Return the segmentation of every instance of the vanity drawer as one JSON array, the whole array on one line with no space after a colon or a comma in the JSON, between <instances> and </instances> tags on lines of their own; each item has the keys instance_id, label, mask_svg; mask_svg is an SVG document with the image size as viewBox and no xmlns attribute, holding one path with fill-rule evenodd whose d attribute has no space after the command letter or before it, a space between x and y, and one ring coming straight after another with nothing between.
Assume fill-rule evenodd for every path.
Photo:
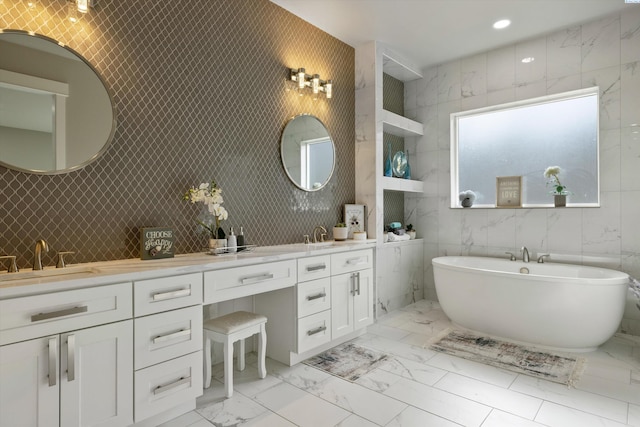
<instances>
[{"instance_id":1,"label":"vanity drawer","mask_svg":"<svg viewBox=\"0 0 640 427\"><path fill-rule=\"evenodd\" d=\"M322 312L305 317L298 320L298 353L303 353L307 351L329 342L331 339L331 310L327 310Z\"/></svg>"},{"instance_id":2,"label":"vanity drawer","mask_svg":"<svg viewBox=\"0 0 640 427\"><path fill-rule=\"evenodd\" d=\"M182 275L137 281L134 282L134 314L136 317L190 306L198 304L202 304L202 273L194 273L192 274Z\"/></svg>"},{"instance_id":3,"label":"vanity drawer","mask_svg":"<svg viewBox=\"0 0 640 427\"><path fill-rule=\"evenodd\" d=\"M319 279L307 282L297 284L297 317L303 317L323 311L331 308L331 280L328 276L327 278Z\"/></svg>"},{"instance_id":4,"label":"vanity drawer","mask_svg":"<svg viewBox=\"0 0 640 427\"><path fill-rule=\"evenodd\" d=\"M124 283L65 291L8 299L0 301L0 345L89 327L132 318L132 306L131 283Z\"/></svg>"},{"instance_id":5,"label":"vanity drawer","mask_svg":"<svg viewBox=\"0 0 640 427\"><path fill-rule=\"evenodd\" d=\"M203 393L203 371L202 350L194 353L137 371L134 376L135 380L134 394L135 404L135 422L138 422L171 408L195 399Z\"/></svg>"},{"instance_id":6,"label":"vanity drawer","mask_svg":"<svg viewBox=\"0 0 640 427\"><path fill-rule=\"evenodd\" d=\"M365 269L372 268L373 264L373 251L370 249L363 249L365 250L360 250L334 254L331 255L331 267L332 275L336 275Z\"/></svg>"},{"instance_id":7,"label":"vanity drawer","mask_svg":"<svg viewBox=\"0 0 640 427\"><path fill-rule=\"evenodd\" d=\"M297 266L298 282L302 282L327 277L329 277L331 273L330 266L331 268L331 255L324 255L298 259Z\"/></svg>"},{"instance_id":8,"label":"vanity drawer","mask_svg":"<svg viewBox=\"0 0 640 427\"><path fill-rule=\"evenodd\" d=\"M202 306L195 306L152 315L134 319L134 334L135 358L134 369L138 370L152 365L196 351L202 350Z\"/></svg>"},{"instance_id":9,"label":"vanity drawer","mask_svg":"<svg viewBox=\"0 0 640 427\"><path fill-rule=\"evenodd\" d=\"M296 260L287 260L226 269L204 272L204 304L243 297L270 291L294 286L296 282Z\"/></svg>"}]
</instances>

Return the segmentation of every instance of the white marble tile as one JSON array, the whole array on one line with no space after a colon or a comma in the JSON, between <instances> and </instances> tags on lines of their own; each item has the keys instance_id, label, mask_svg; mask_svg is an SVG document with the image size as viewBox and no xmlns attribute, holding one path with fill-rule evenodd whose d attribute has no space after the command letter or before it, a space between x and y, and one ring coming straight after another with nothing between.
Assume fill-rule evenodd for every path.
<instances>
[{"instance_id":1,"label":"white marble tile","mask_svg":"<svg viewBox=\"0 0 640 427\"><path fill-rule=\"evenodd\" d=\"M514 209L491 209L487 211L487 226L488 234L487 243L489 246L500 247L505 247L511 250L517 247L516 238L516 213Z\"/></svg>"},{"instance_id":2,"label":"white marble tile","mask_svg":"<svg viewBox=\"0 0 640 427\"><path fill-rule=\"evenodd\" d=\"M623 252L640 254L640 227L638 221L640 217L640 190L635 191L626 191L622 192L621 209L621 249ZM638 144L638 152L640 157L640 144Z\"/></svg>"},{"instance_id":3,"label":"white marble tile","mask_svg":"<svg viewBox=\"0 0 640 427\"><path fill-rule=\"evenodd\" d=\"M482 425L482 427L535 427L543 425L538 423L534 421L527 419L508 413L501 411L497 409L493 409L487 418Z\"/></svg>"},{"instance_id":4,"label":"white marble tile","mask_svg":"<svg viewBox=\"0 0 640 427\"><path fill-rule=\"evenodd\" d=\"M303 390L306 390L333 377L330 374L324 371L301 363L284 369L276 370L272 372L267 371L272 375L285 382ZM267 369L270 367L267 364Z\"/></svg>"},{"instance_id":5,"label":"white marble tile","mask_svg":"<svg viewBox=\"0 0 640 427\"><path fill-rule=\"evenodd\" d=\"M480 381L453 373L449 373L436 383L434 387L485 405L493 407L518 416L532 420L535 416L542 403L540 399Z\"/></svg>"},{"instance_id":6,"label":"white marble tile","mask_svg":"<svg viewBox=\"0 0 640 427\"><path fill-rule=\"evenodd\" d=\"M621 118L621 69L619 64L611 67L603 68L588 72L582 73L582 84L583 88L598 86L599 88L600 103L599 120L600 129L616 129L620 128Z\"/></svg>"},{"instance_id":7,"label":"white marble tile","mask_svg":"<svg viewBox=\"0 0 640 427\"><path fill-rule=\"evenodd\" d=\"M623 64L621 67L621 127L636 126L640 126L640 61Z\"/></svg>"},{"instance_id":8,"label":"white marble tile","mask_svg":"<svg viewBox=\"0 0 640 427\"><path fill-rule=\"evenodd\" d=\"M211 425L201 416L195 411L192 411L185 414L167 422L160 425L159 427L191 427L199 423L203 422L207 422L207 426Z\"/></svg>"},{"instance_id":9,"label":"white marble tile","mask_svg":"<svg viewBox=\"0 0 640 427\"><path fill-rule=\"evenodd\" d=\"M451 421L467 426L480 426L483 421L489 413L491 408L487 406L472 401L447 392L406 379L403 379L386 390L384 394L411 405Z\"/></svg>"},{"instance_id":10,"label":"white marble tile","mask_svg":"<svg viewBox=\"0 0 640 427\"><path fill-rule=\"evenodd\" d=\"M625 414L625 421L619 422L587 413L560 405L549 402L544 402L540 411L534 420L550 427L565 427L569 426L592 427L621 427L625 425L626 419Z\"/></svg>"},{"instance_id":11,"label":"white marble tile","mask_svg":"<svg viewBox=\"0 0 640 427\"><path fill-rule=\"evenodd\" d=\"M425 363L453 373L456 373L460 375L474 379L503 388L508 388L518 376L515 373L469 360L440 353Z\"/></svg>"},{"instance_id":12,"label":"white marble tile","mask_svg":"<svg viewBox=\"0 0 640 427\"><path fill-rule=\"evenodd\" d=\"M434 105L438 104L438 66L427 68L422 70L423 78L418 80L417 107L423 106Z\"/></svg>"},{"instance_id":13,"label":"white marble tile","mask_svg":"<svg viewBox=\"0 0 640 427\"><path fill-rule=\"evenodd\" d=\"M300 426L334 426L351 415L349 412L320 398L286 383L281 384L259 394L255 397L255 401L293 423Z\"/></svg>"},{"instance_id":14,"label":"white marble tile","mask_svg":"<svg viewBox=\"0 0 640 427\"><path fill-rule=\"evenodd\" d=\"M515 46L511 45L506 47L490 51L487 55L487 88L488 92L494 92L503 89L512 89L515 85Z\"/></svg>"},{"instance_id":15,"label":"white marble tile","mask_svg":"<svg viewBox=\"0 0 640 427\"><path fill-rule=\"evenodd\" d=\"M396 356L389 363L385 363L380 369L399 376L427 385L433 385L447 374L446 371L426 364L413 361Z\"/></svg>"},{"instance_id":16,"label":"white marble tile","mask_svg":"<svg viewBox=\"0 0 640 427\"><path fill-rule=\"evenodd\" d=\"M621 134L620 129L612 129L608 130L600 130L600 187L601 191L620 191L621 185Z\"/></svg>"},{"instance_id":17,"label":"white marble tile","mask_svg":"<svg viewBox=\"0 0 640 427\"><path fill-rule=\"evenodd\" d=\"M620 192L601 192L601 207L598 209L583 209L583 251L594 254L620 254L621 240L620 228L621 208Z\"/></svg>"},{"instance_id":18,"label":"white marble tile","mask_svg":"<svg viewBox=\"0 0 640 427\"><path fill-rule=\"evenodd\" d=\"M535 38L515 45L515 55L516 85L528 84L544 80L547 76L547 38ZM526 59L533 59L528 62L522 61Z\"/></svg>"},{"instance_id":19,"label":"white marble tile","mask_svg":"<svg viewBox=\"0 0 640 427\"><path fill-rule=\"evenodd\" d=\"M640 405L640 385L627 383L625 384L611 379L587 375L583 375L575 386L577 389L608 397L630 403Z\"/></svg>"},{"instance_id":20,"label":"white marble tile","mask_svg":"<svg viewBox=\"0 0 640 427\"><path fill-rule=\"evenodd\" d=\"M356 380L356 383L370 390L381 393L388 389L392 385L400 381L401 377L378 368L367 373Z\"/></svg>"},{"instance_id":21,"label":"white marble tile","mask_svg":"<svg viewBox=\"0 0 640 427\"><path fill-rule=\"evenodd\" d=\"M233 397L200 407L200 400L196 411L203 417L214 423L214 425L222 427L231 427L246 422L251 419L259 416L267 412L267 409L249 398L239 393L234 393Z\"/></svg>"},{"instance_id":22,"label":"white marble tile","mask_svg":"<svg viewBox=\"0 0 640 427\"><path fill-rule=\"evenodd\" d=\"M248 427L271 427L275 426L282 427L294 427L297 425L274 413L269 411L254 418L241 425ZM209 424L205 427L211 427L211 424Z\"/></svg>"},{"instance_id":23,"label":"white marble tile","mask_svg":"<svg viewBox=\"0 0 640 427\"><path fill-rule=\"evenodd\" d=\"M533 378L528 376L520 375L509 389L525 394L550 402L577 410L586 412L620 422L626 422L627 412L627 403L607 397L596 395L580 390L568 388L567 386Z\"/></svg>"},{"instance_id":24,"label":"white marble tile","mask_svg":"<svg viewBox=\"0 0 640 427\"><path fill-rule=\"evenodd\" d=\"M516 100L523 100L545 96L547 93L547 84L546 80L540 80L536 82L523 83L516 86L515 91L516 96Z\"/></svg>"},{"instance_id":25,"label":"white marble tile","mask_svg":"<svg viewBox=\"0 0 640 427\"><path fill-rule=\"evenodd\" d=\"M640 122L638 126L622 128L621 131L621 191L635 191L640 190L640 179L639 175L640 167Z\"/></svg>"},{"instance_id":26,"label":"white marble tile","mask_svg":"<svg viewBox=\"0 0 640 427\"><path fill-rule=\"evenodd\" d=\"M487 90L486 76L487 70L487 56L484 52L480 54L464 58L460 61L461 87L461 97L466 98L475 97L479 95L486 94Z\"/></svg>"},{"instance_id":27,"label":"white marble tile","mask_svg":"<svg viewBox=\"0 0 640 427\"><path fill-rule=\"evenodd\" d=\"M460 61L452 61L439 66L438 67L438 102L441 104L445 102L457 100L461 99L461 78Z\"/></svg>"},{"instance_id":28,"label":"white marble tile","mask_svg":"<svg viewBox=\"0 0 640 427\"><path fill-rule=\"evenodd\" d=\"M461 241L466 252L470 252L474 246L488 246L488 210L484 209L462 209L461 221Z\"/></svg>"},{"instance_id":29,"label":"white marble tile","mask_svg":"<svg viewBox=\"0 0 640 427\"><path fill-rule=\"evenodd\" d=\"M547 78L552 79L573 75L578 75L581 71L581 26L576 26L553 33L547 36Z\"/></svg>"},{"instance_id":30,"label":"white marble tile","mask_svg":"<svg viewBox=\"0 0 640 427\"><path fill-rule=\"evenodd\" d=\"M535 252L548 252L547 221L547 215L544 209L520 209L516 211L516 247L526 246L530 253Z\"/></svg>"},{"instance_id":31,"label":"white marble tile","mask_svg":"<svg viewBox=\"0 0 640 427\"><path fill-rule=\"evenodd\" d=\"M621 14L621 63L624 64L626 63L640 60L640 8L636 7L625 8L625 12Z\"/></svg>"},{"instance_id":32,"label":"white marble tile","mask_svg":"<svg viewBox=\"0 0 640 427\"><path fill-rule=\"evenodd\" d=\"M360 342L360 345L376 350L415 361L420 362L426 362L437 354L434 351L424 348L418 346L414 346L378 337L371 339L371 340Z\"/></svg>"},{"instance_id":33,"label":"white marble tile","mask_svg":"<svg viewBox=\"0 0 640 427\"><path fill-rule=\"evenodd\" d=\"M581 52L582 56L582 70L583 72L620 64L620 15L616 15L591 22L582 25L582 48Z\"/></svg>"},{"instance_id":34,"label":"white marble tile","mask_svg":"<svg viewBox=\"0 0 640 427\"><path fill-rule=\"evenodd\" d=\"M389 423L385 427L423 427L427 426L432 427L455 427L460 425L430 413L411 406L406 409Z\"/></svg>"},{"instance_id":35,"label":"white marble tile","mask_svg":"<svg viewBox=\"0 0 640 427\"><path fill-rule=\"evenodd\" d=\"M553 248L553 251L581 253L582 247L582 209L547 209L547 224L548 248Z\"/></svg>"},{"instance_id":36,"label":"white marble tile","mask_svg":"<svg viewBox=\"0 0 640 427\"><path fill-rule=\"evenodd\" d=\"M629 405L628 425L636 427L640 427L640 406L636 405Z\"/></svg>"},{"instance_id":37,"label":"white marble tile","mask_svg":"<svg viewBox=\"0 0 640 427\"><path fill-rule=\"evenodd\" d=\"M344 420L336 425L336 427L375 427L379 425L374 423L373 423L363 418L356 415L351 415Z\"/></svg>"},{"instance_id":38,"label":"white marble tile","mask_svg":"<svg viewBox=\"0 0 640 427\"><path fill-rule=\"evenodd\" d=\"M401 340L410 334L408 331L376 323L377 324L372 325L367 328L367 332L386 338L397 340Z\"/></svg>"},{"instance_id":39,"label":"white marble tile","mask_svg":"<svg viewBox=\"0 0 640 427\"><path fill-rule=\"evenodd\" d=\"M351 383L337 378L334 378L321 383L310 389L310 392L319 397L350 412L358 415L370 421L380 425L384 425L405 409L407 405L384 395L373 391L358 384Z\"/></svg>"},{"instance_id":40,"label":"white marble tile","mask_svg":"<svg viewBox=\"0 0 640 427\"><path fill-rule=\"evenodd\" d=\"M580 73L553 79L548 79L547 82L547 91L546 89L548 95L554 94L581 89L582 87L582 77Z\"/></svg>"},{"instance_id":41,"label":"white marble tile","mask_svg":"<svg viewBox=\"0 0 640 427\"><path fill-rule=\"evenodd\" d=\"M462 220L462 210L460 209L453 210L448 207L448 200L447 205L443 206L439 209L438 224L439 222L438 239L439 244L449 244L460 245L462 241L462 232L461 228Z\"/></svg>"}]
</instances>

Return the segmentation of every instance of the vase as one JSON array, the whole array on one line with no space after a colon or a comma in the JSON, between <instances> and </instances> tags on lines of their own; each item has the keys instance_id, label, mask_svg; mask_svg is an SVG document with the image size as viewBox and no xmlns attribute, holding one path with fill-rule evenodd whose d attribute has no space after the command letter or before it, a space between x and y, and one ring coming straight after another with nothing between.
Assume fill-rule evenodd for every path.
<instances>
[{"instance_id":1,"label":"vase","mask_svg":"<svg viewBox=\"0 0 640 427\"><path fill-rule=\"evenodd\" d=\"M342 241L347 239L348 235L348 228L346 227L333 227L333 234L334 240L338 241Z\"/></svg>"},{"instance_id":2,"label":"vase","mask_svg":"<svg viewBox=\"0 0 640 427\"><path fill-rule=\"evenodd\" d=\"M227 239L209 239L209 248L211 251L212 249L215 254L218 254L226 252L227 243Z\"/></svg>"},{"instance_id":3,"label":"vase","mask_svg":"<svg viewBox=\"0 0 640 427\"><path fill-rule=\"evenodd\" d=\"M556 194L555 196L554 194L554 203L555 207L566 207L566 195L560 195Z\"/></svg>"},{"instance_id":4,"label":"vase","mask_svg":"<svg viewBox=\"0 0 640 427\"><path fill-rule=\"evenodd\" d=\"M468 197L467 197L463 199L461 203L462 207L468 208L466 207L471 207L473 203L471 199Z\"/></svg>"},{"instance_id":5,"label":"vase","mask_svg":"<svg viewBox=\"0 0 640 427\"><path fill-rule=\"evenodd\" d=\"M412 230L407 232L407 234L410 236L410 240L415 240L416 238L416 232L415 230Z\"/></svg>"},{"instance_id":6,"label":"vase","mask_svg":"<svg viewBox=\"0 0 640 427\"><path fill-rule=\"evenodd\" d=\"M391 148L391 143L389 143L388 146L388 156L385 162L384 172L384 176L389 177L393 175L392 169Z\"/></svg>"},{"instance_id":7,"label":"vase","mask_svg":"<svg viewBox=\"0 0 640 427\"><path fill-rule=\"evenodd\" d=\"M406 162L406 166L405 171L403 177L405 179L411 179L411 168L409 162L409 152L407 149L405 154Z\"/></svg>"}]
</instances>

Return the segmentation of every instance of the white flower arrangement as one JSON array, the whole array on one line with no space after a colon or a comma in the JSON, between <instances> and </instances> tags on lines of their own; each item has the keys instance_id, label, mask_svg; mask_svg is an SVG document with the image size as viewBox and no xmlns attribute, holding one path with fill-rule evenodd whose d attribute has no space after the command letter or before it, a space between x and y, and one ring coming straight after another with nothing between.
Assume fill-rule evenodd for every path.
<instances>
[{"instance_id":1,"label":"white flower arrangement","mask_svg":"<svg viewBox=\"0 0 640 427\"><path fill-rule=\"evenodd\" d=\"M228 218L228 213L226 209L221 206L223 202L222 194L222 190L212 179L211 183L201 183L198 188L192 187L184 194L184 199L194 204L201 202L206 206L209 214L213 216L214 220L209 224L199 220L196 221L208 231L212 239L217 239L219 236L220 222Z\"/></svg>"},{"instance_id":2,"label":"white flower arrangement","mask_svg":"<svg viewBox=\"0 0 640 427\"><path fill-rule=\"evenodd\" d=\"M462 204L463 206L468 207L473 205L473 203L477 197L476 193L471 190L466 190L459 193L459 200ZM467 200L469 201L464 201Z\"/></svg>"},{"instance_id":3,"label":"white flower arrangement","mask_svg":"<svg viewBox=\"0 0 640 427\"><path fill-rule=\"evenodd\" d=\"M562 169L558 166L551 166L547 167L543 175L550 180L546 183L554 188L553 189L552 194L561 195L565 195L569 193L566 186L562 185L560 181L558 176Z\"/></svg>"}]
</instances>

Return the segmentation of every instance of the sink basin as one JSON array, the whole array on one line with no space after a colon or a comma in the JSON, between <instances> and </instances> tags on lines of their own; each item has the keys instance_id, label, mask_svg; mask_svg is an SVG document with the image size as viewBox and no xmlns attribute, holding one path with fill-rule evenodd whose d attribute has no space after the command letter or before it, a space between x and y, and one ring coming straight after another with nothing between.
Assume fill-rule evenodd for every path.
<instances>
[{"instance_id":1,"label":"sink basin","mask_svg":"<svg viewBox=\"0 0 640 427\"><path fill-rule=\"evenodd\" d=\"M89 274L98 272L95 268L84 266L70 266L65 268L46 268L42 270L35 270L27 269L12 273L0 273L0 282L14 281L19 280L43 278L64 276L80 274Z\"/></svg>"}]
</instances>

